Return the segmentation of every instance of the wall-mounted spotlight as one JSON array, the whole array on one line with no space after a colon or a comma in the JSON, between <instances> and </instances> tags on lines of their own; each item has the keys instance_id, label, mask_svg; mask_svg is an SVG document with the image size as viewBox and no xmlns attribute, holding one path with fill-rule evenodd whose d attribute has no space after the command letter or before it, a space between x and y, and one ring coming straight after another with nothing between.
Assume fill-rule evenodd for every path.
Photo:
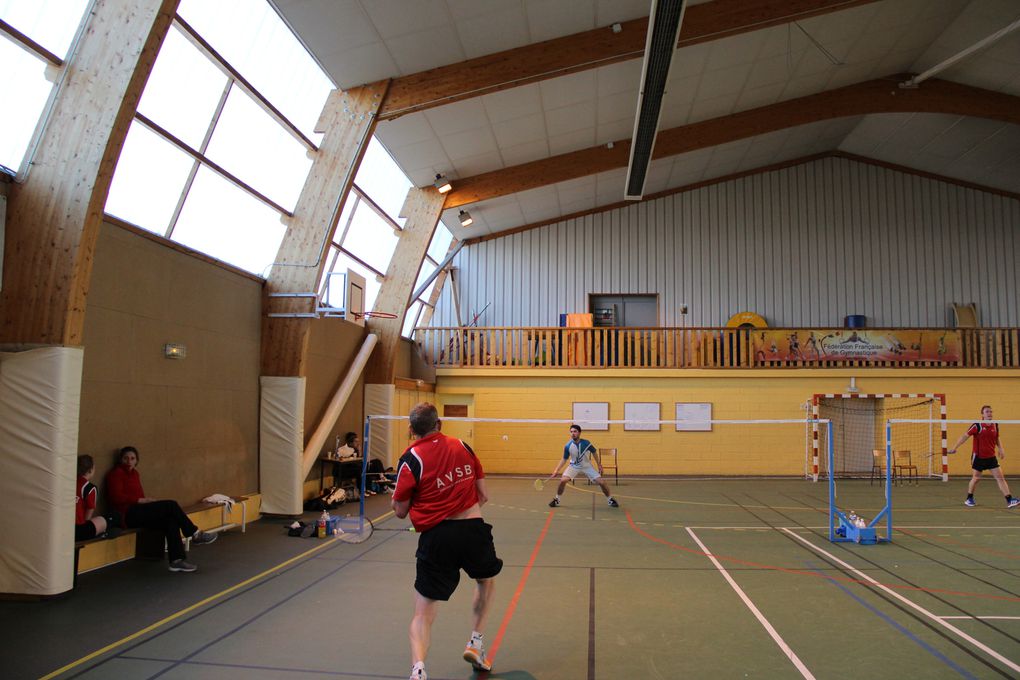
<instances>
[{"instance_id":1,"label":"wall-mounted spotlight","mask_svg":"<svg viewBox=\"0 0 1020 680\"><path fill-rule=\"evenodd\" d=\"M464 210L459 210L459 217L460 223L462 227L466 227L472 224L474 220L468 212Z\"/></svg>"},{"instance_id":2,"label":"wall-mounted spotlight","mask_svg":"<svg viewBox=\"0 0 1020 680\"><path fill-rule=\"evenodd\" d=\"M186 357L186 345L179 343L166 343L164 346L164 357L170 359L182 359Z\"/></svg>"},{"instance_id":3,"label":"wall-mounted spotlight","mask_svg":"<svg viewBox=\"0 0 1020 680\"><path fill-rule=\"evenodd\" d=\"M452 190L452 185L445 175L436 174L434 185L437 190L441 195L449 192Z\"/></svg>"}]
</instances>

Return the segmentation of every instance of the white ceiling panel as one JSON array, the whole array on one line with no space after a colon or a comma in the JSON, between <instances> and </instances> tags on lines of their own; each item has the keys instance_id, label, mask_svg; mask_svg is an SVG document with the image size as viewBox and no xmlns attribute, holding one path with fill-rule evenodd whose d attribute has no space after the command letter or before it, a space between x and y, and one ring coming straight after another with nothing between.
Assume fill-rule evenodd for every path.
<instances>
[{"instance_id":1,"label":"white ceiling panel","mask_svg":"<svg viewBox=\"0 0 1020 680\"><path fill-rule=\"evenodd\" d=\"M497 150L496 141L489 126L481 127L444 136L441 140L448 157L455 161L491 152L495 154Z\"/></svg>"},{"instance_id":2,"label":"white ceiling panel","mask_svg":"<svg viewBox=\"0 0 1020 680\"><path fill-rule=\"evenodd\" d=\"M595 0L595 17L597 26L605 26L619 22L624 22L647 16L649 12L650 4L649 0ZM698 3L688 2L688 6Z\"/></svg>"},{"instance_id":3,"label":"white ceiling panel","mask_svg":"<svg viewBox=\"0 0 1020 680\"><path fill-rule=\"evenodd\" d=\"M360 85L385 79L397 72L397 66L383 42L373 42L365 45L337 51L331 51L320 57L320 61L325 69L331 74L343 74L340 80L337 75L333 75L333 79L342 88L356 87Z\"/></svg>"},{"instance_id":4,"label":"white ceiling panel","mask_svg":"<svg viewBox=\"0 0 1020 680\"><path fill-rule=\"evenodd\" d=\"M557 137L571 132L579 128L594 128L596 123L595 101L585 101L570 106L549 110L545 114L546 128L550 138Z\"/></svg>"},{"instance_id":5,"label":"white ceiling panel","mask_svg":"<svg viewBox=\"0 0 1020 680\"><path fill-rule=\"evenodd\" d=\"M595 70L590 70L542 81L540 87L543 106L546 111L586 101L595 102Z\"/></svg>"},{"instance_id":6,"label":"white ceiling panel","mask_svg":"<svg viewBox=\"0 0 1020 680\"><path fill-rule=\"evenodd\" d=\"M560 135L549 137L549 147L551 155L558 155L588 148L595 145L595 127L584 129L576 130Z\"/></svg>"},{"instance_id":7,"label":"white ceiling panel","mask_svg":"<svg viewBox=\"0 0 1020 680\"><path fill-rule=\"evenodd\" d=\"M436 134L442 136L477 128L487 124L488 120L485 110L480 99L472 98L428 110L424 113Z\"/></svg>"},{"instance_id":8,"label":"white ceiling panel","mask_svg":"<svg viewBox=\"0 0 1020 680\"><path fill-rule=\"evenodd\" d=\"M410 3L403 0L372 0L359 3L368 14L381 37L386 40L427 29L437 29L444 26L448 26L451 18L444 0L416 0Z\"/></svg>"},{"instance_id":9,"label":"white ceiling panel","mask_svg":"<svg viewBox=\"0 0 1020 680\"><path fill-rule=\"evenodd\" d=\"M453 159L454 172L455 177L468 177L499 169L503 167L502 158L498 151L493 150L482 153L460 158Z\"/></svg>"},{"instance_id":10,"label":"white ceiling panel","mask_svg":"<svg viewBox=\"0 0 1020 680\"><path fill-rule=\"evenodd\" d=\"M513 166L536 160L544 159L550 156L549 143L547 137L542 139L508 147L501 147L500 152L504 162L505 166Z\"/></svg>"},{"instance_id":11,"label":"white ceiling panel","mask_svg":"<svg viewBox=\"0 0 1020 680\"><path fill-rule=\"evenodd\" d=\"M501 8L457 21L456 27L460 42L468 59L511 49L529 43L528 23L523 9L519 4L513 3L508 5L504 3Z\"/></svg>"},{"instance_id":12,"label":"white ceiling panel","mask_svg":"<svg viewBox=\"0 0 1020 680\"><path fill-rule=\"evenodd\" d=\"M376 134L387 148L392 152L396 148L423 141L435 139L435 134L423 113L411 113L398 118L380 123L376 130Z\"/></svg>"},{"instance_id":13,"label":"white ceiling panel","mask_svg":"<svg viewBox=\"0 0 1020 680\"><path fill-rule=\"evenodd\" d=\"M546 139L548 135L545 122L545 116L539 113L494 124L493 128L496 140L501 148L515 146L523 143Z\"/></svg>"},{"instance_id":14,"label":"white ceiling panel","mask_svg":"<svg viewBox=\"0 0 1020 680\"><path fill-rule=\"evenodd\" d=\"M677 49L660 120L660 131L896 73L921 70L961 50L1020 16L1020 0L884 0L796 22ZM348 86L401 75L647 15L647 0L273 0L337 82ZM417 186L428 184L437 171L464 177L631 138L642 62L634 59L441 106L381 124L376 135ZM835 148L970 181L1014 187L1020 172L1017 127L984 120L925 114L886 114L824 121L652 162L645 191L650 193ZM443 217L459 236L502 230L621 200L625 171L621 168L600 175L468 206L477 221L468 231L460 228L455 211ZM1020 96L1020 31L938 76Z\"/></svg>"},{"instance_id":15,"label":"white ceiling panel","mask_svg":"<svg viewBox=\"0 0 1020 680\"><path fill-rule=\"evenodd\" d=\"M413 73L465 60L466 56L454 26L447 24L406 34L388 42L389 50L402 75Z\"/></svg>"},{"instance_id":16,"label":"white ceiling panel","mask_svg":"<svg viewBox=\"0 0 1020 680\"><path fill-rule=\"evenodd\" d=\"M622 119L611 123L599 124L596 128L596 145L603 145L609 142L615 142L623 140L627 140L632 136L634 123L629 119Z\"/></svg>"},{"instance_id":17,"label":"white ceiling panel","mask_svg":"<svg viewBox=\"0 0 1020 680\"><path fill-rule=\"evenodd\" d=\"M480 97L491 122L496 123L533 114L541 114L543 110L541 92L538 84L529 84L523 86L500 91Z\"/></svg>"},{"instance_id":18,"label":"white ceiling panel","mask_svg":"<svg viewBox=\"0 0 1020 680\"><path fill-rule=\"evenodd\" d=\"M532 41L538 42L585 31L595 28L595 13L593 0L524 0Z\"/></svg>"}]
</instances>

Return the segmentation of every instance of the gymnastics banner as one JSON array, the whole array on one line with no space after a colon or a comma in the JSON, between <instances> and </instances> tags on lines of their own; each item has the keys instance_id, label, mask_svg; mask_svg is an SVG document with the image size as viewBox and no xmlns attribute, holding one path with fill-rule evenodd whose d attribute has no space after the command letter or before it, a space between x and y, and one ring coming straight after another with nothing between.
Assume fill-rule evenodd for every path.
<instances>
[{"instance_id":1,"label":"gymnastics banner","mask_svg":"<svg viewBox=\"0 0 1020 680\"><path fill-rule=\"evenodd\" d=\"M949 330L910 330L894 329L878 330L858 329L756 330L751 332L757 361L798 362L846 361L930 362L959 363L961 356L961 344L959 332Z\"/></svg>"}]
</instances>

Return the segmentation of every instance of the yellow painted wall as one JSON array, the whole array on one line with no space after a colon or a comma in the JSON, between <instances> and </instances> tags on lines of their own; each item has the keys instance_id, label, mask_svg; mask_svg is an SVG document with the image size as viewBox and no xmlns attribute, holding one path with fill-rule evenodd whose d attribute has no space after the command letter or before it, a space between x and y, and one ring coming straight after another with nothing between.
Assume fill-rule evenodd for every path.
<instances>
[{"instance_id":1,"label":"yellow painted wall","mask_svg":"<svg viewBox=\"0 0 1020 680\"><path fill-rule=\"evenodd\" d=\"M674 418L676 402L712 402L714 419L802 419L807 414L802 407L816 393L843 393L853 375L861 393L947 393L948 418L977 419L981 404L992 403L997 419L1020 419L1020 371L884 369L867 370L641 371L574 370L570 371L458 369L445 369L438 371L436 397L440 401L454 395L473 395L475 418L571 419L573 402L609 402L611 419L623 419L625 402L660 402L661 420ZM716 425L712 432L676 432L671 424L656 432L625 431L623 425L611 425L607 432L590 431L585 434L597 447L618 447L621 475L800 475L805 471L806 427L802 424L783 425ZM549 474L560 457L569 433L567 424L543 425L476 423L473 445L489 473ZM1020 473L1020 426L1003 428L1003 444L1008 456L1003 465L1005 473ZM950 475L969 475L969 455L951 457ZM949 431L950 446L967 426L951 425Z\"/></svg>"}]
</instances>

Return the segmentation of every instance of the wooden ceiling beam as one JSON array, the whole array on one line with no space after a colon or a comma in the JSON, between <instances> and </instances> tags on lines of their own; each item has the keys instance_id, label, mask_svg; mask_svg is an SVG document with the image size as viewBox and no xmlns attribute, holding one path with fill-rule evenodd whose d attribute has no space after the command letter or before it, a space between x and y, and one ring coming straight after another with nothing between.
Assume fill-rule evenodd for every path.
<instances>
[{"instance_id":1,"label":"wooden ceiling beam","mask_svg":"<svg viewBox=\"0 0 1020 680\"><path fill-rule=\"evenodd\" d=\"M900 112L949 114L985 118L1020 125L1020 97L943 80L931 79L918 89L903 90L897 86L906 76L898 75L864 82L659 132L654 154L656 159L672 156L784 129L830 119L871 114ZM458 180L453 191L447 194L446 208L453 208L624 167L628 161L630 140L618 140L611 149L604 145L535 161Z\"/></svg>"},{"instance_id":2,"label":"wooden ceiling beam","mask_svg":"<svg viewBox=\"0 0 1020 680\"><path fill-rule=\"evenodd\" d=\"M394 79L379 116L384 120L486 94L640 57L643 53L647 28L647 17L620 23L621 29L617 34L608 26L492 54ZM879 0L716 0L687 8L678 43L681 47L726 37L871 3Z\"/></svg>"}]
</instances>

